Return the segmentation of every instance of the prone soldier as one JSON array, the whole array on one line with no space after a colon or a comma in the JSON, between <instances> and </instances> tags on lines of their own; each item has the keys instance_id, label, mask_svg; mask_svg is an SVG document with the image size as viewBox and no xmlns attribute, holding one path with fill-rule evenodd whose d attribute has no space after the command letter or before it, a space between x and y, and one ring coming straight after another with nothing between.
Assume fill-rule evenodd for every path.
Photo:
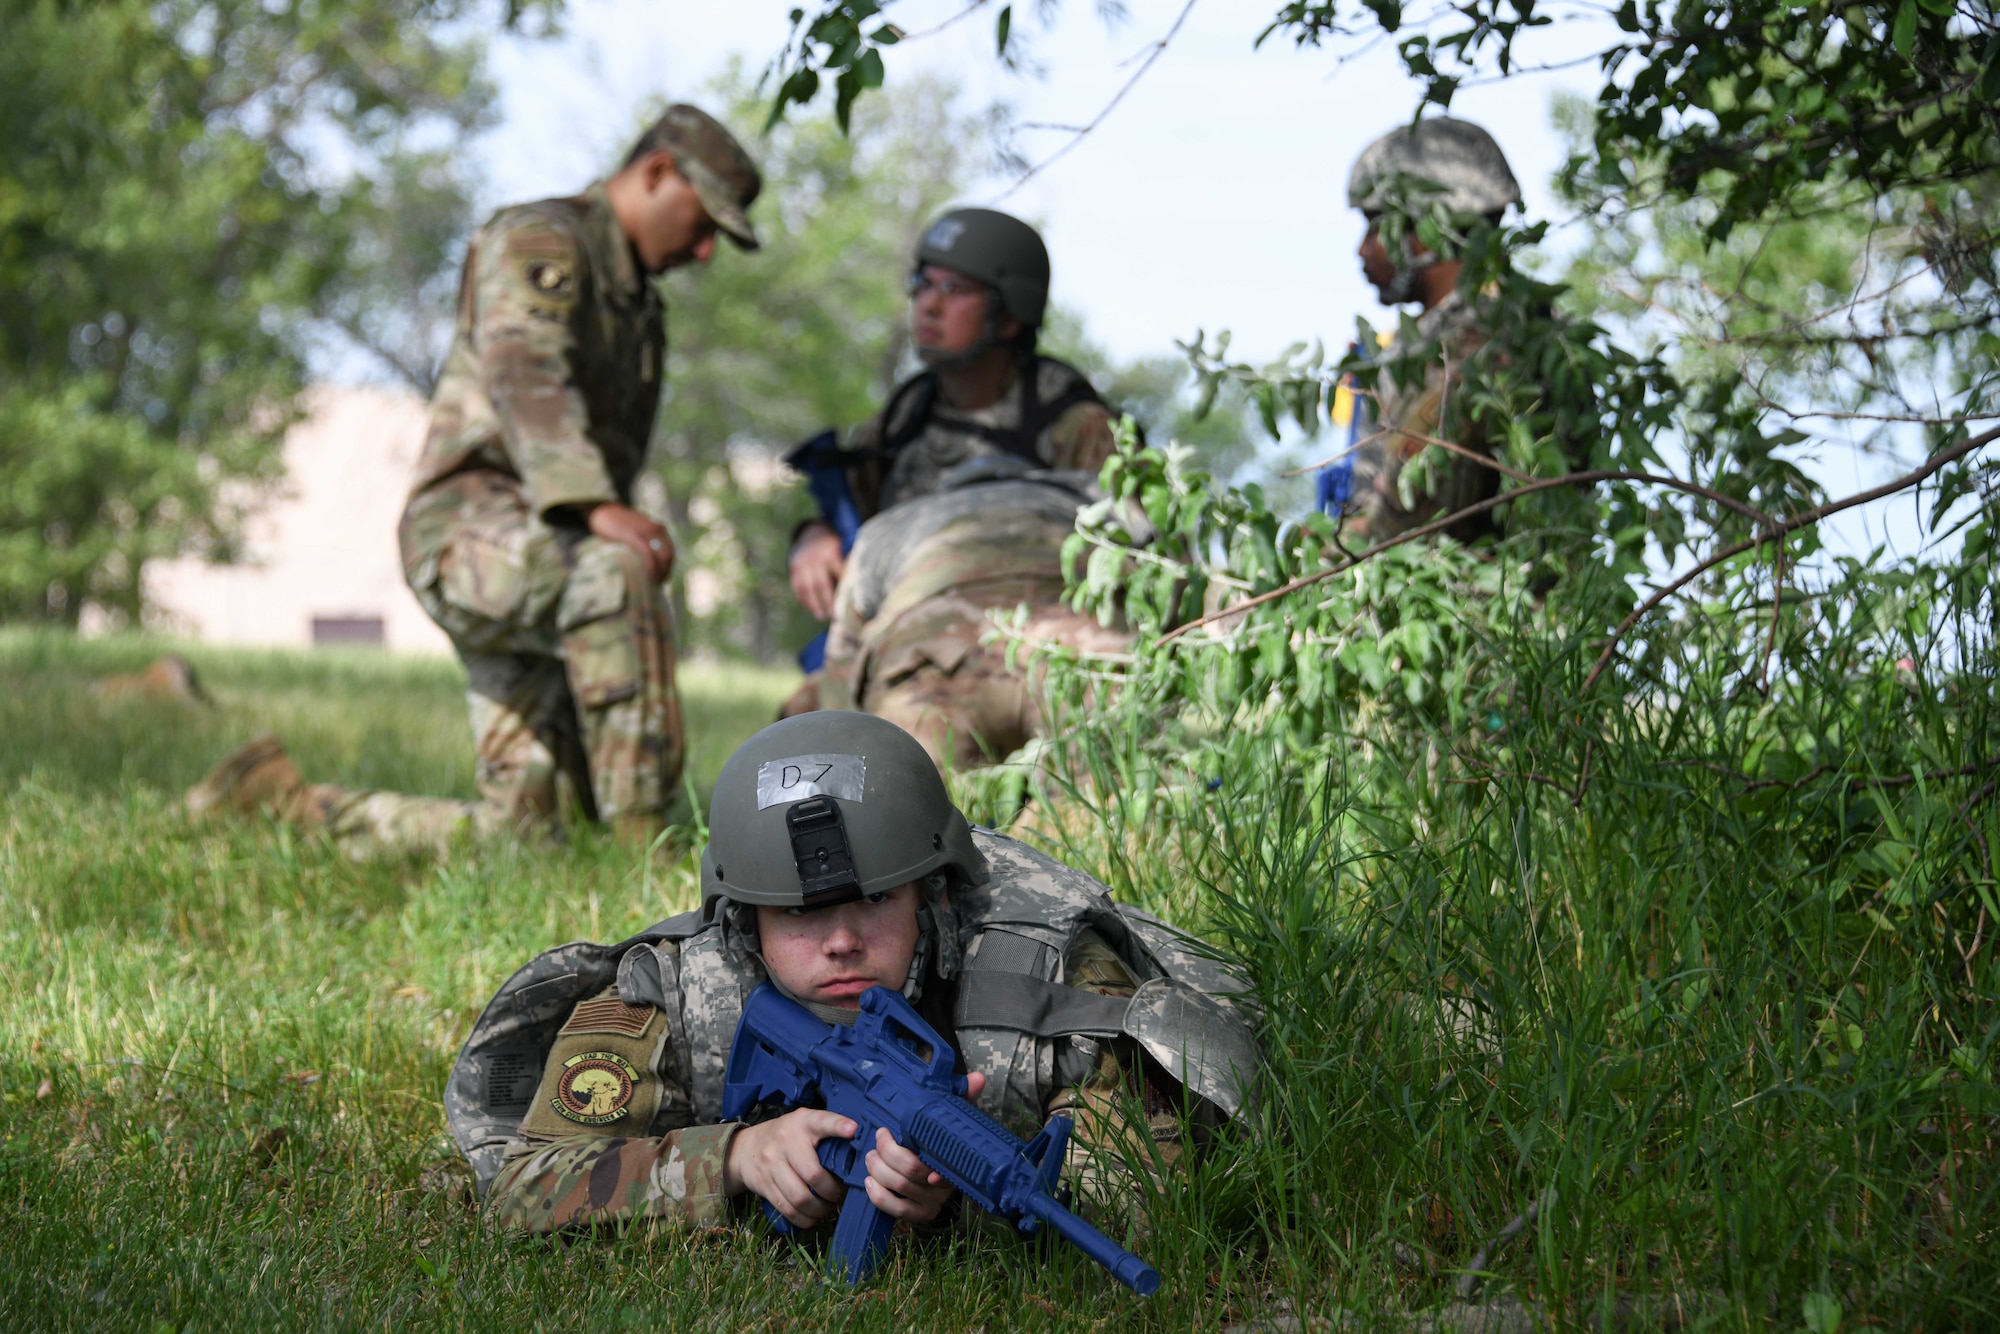
<instances>
[{"instance_id":1,"label":"prone soldier","mask_svg":"<svg viewBox=\"0 0 2000 1334\"><path fill-rule=\"evenodd\" d=\"M661 589L675 557L668 531L631 505L661 395L666 344L662 303L650 279L674 267L710 261L719 231L747 251L758 245L746 211L762 188L758 170L725 127L692 106L673 105L642 135L620 170L582 194L502 209L474 235L467 254L452 343L432 400L429 433L399 532L409 587L453 643L466 669L480 796L476 803L306 783L274 737L258 738L223 760L186 798L189 811L260 808L329 831L354 851L438 843L459 829L520 827L560 817L559 774L586 814L643 843L664 829L680 796L683 736L669 614Z\"/></svg>"},{"instance_id":2,"label":"prone soldier","mask_svg":"<svg viewBox=\"0 0 2000 1334\"><path fill-rule=\"evenodd\" d=\"M910 278L912 340L925 369L896 387L883 410L853 433L839 461L855 511L864 522L853 552L843 555L841 535L823 521L803 524L789 554L790 581L802 607L830 625L824 670L786 704L785 717L814 708L855 709L891 719L918 737L941 765L968 767L1004 757L1045 726L1032 681L990 638L989 611L1028 607L1023 633L1029 642L1052 640L1089 650L1121 651L1130 637L1062 606L1061 546L1114 446L1114 414L1077 369L1036 351L1051 282L1048 251L1033 227L1004 213L968 207L943 214L922 234Z\"/></svg>"},{"instance_id":3,"label":"prone soldier","mask_svg":"<svg viewBox=\"0 0 2000 1334\"><path fill-rule=\"evenodd\" d=\"M652 1217L712 1225L738 1216L741 1202L760 1197L797 1227L812 1227L838 1211L844 1188L816 1156L820 1139L853 1136L855 1124L829 1111L800 1108L752 1125L721 1120L725 1063L746 998L765 980L827 1023L853 1023L866 989L893 987L957 1050L972 1099L1004 1126L1027 1132L1058 1110L1077 1117L1079 1140L1101 1146L1137 1134L1154 1161L1170 1165L1184 1148L1183 1128L1213 1129L1243 1110L1259 1060L1234 977L1173 927L1111 899L1103 885L1011 839L966 824L926 751L893 723L852 712L821 711L772 724L739 748L719 777L702 865L702 906L613 946L572 943L538 957L509 979L481 1014L456 1063L446 1094L448 1117L500 1224L533 1231ZM882 1212L917 1225L953 1208L951 1188L884 1130L868 1148L868 1197ZM791 827L802 812L824 821L832 807L854 871L840 889L821 889L822 867L795 853ZM1102 1199L1107 1177L1085 1181Z\"/></svg>"}]
</instances>

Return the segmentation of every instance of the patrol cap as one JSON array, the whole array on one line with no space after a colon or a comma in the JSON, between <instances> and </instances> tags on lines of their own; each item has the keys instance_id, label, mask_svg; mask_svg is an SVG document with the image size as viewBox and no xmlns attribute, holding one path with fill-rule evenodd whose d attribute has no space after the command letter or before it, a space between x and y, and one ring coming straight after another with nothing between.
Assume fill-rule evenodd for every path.
<instances>
[{"instance_id":1,"label":"patrol cap","mask_svg":"<svg viewBox=\"0 0 2000 1334\"><path fill-rule=\"evenodd\" d=\"M1367 146L1353 166L1348 185L1349 205L1372 214L1383 210L1385 187L1391 177L1401 174L1433 183L1443 190L1438 200L1453 211L1490 215L1522 200L1520 188L1499 145L1486 130L1475 124L1446 116L1430 116L1412 125L1399 126Z\"/></svg>"},{"instance_id":2,"label":"patrol cap","mask_svg":"<svg viewBox=\"0 0 2000 1334\"><path fill-rule=\"evenodd\" d=\"M851 711L820 711L780 720L748 739L726 762L715 787L701 869L703 916L713 916L716 900L779 907L824 907L888 890L946 868L975 884L987 879L987 868L931 757L911 735L882 718Z\"/></svg>"},{"instance_id":3,"label":"patrol cap","mask_svg":"<svg viewBox=\"0 0 2000 1334\"><path fill-rule=\"evenodd\" d=\"M665 150L674 154L679 172L690 183L712 220L740 249L757 250L760 244L746 213L762 189L760 171L739 142L725 126L700 109L688 104L674 104L643 134L626 159L628 164L649 152Z\"/></svg>"},{"instance_id":4,"label":"patrol cap","mask_svg":"<svg viewBox=\"0 0 2000 1334\"><path fill-rule=\"evenodd\" d=\"M1004 311L1027 328L1039 328L1043 321L1052 271L1047 247L1036 229L1012 215L984 208L961 208L947 212L933 222L920 239L915 256L915 265L935 264L987 284L999 293Z\"/></svg>"}]
</instances>

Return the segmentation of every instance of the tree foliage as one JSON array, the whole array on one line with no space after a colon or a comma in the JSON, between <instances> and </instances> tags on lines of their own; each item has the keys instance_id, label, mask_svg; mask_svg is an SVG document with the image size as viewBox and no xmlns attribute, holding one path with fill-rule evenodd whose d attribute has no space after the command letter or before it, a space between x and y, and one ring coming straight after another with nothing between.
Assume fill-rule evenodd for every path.
<instances>
[{"instance_id":1,"label":"tree foliage","mask_svg":"<svg viewBox=\"0 0 2000 1334\"><path fill-rule=\"evenodd\" d=\"M480 0L320 0L312 5L239 0L7 0L0 58L0 382L0 616L75 620L88 601L126 618L137 615L140 569L147 558L192 550L226 556L243 487L269 479L318 318L368 324L360 271L378 262L384 199L407 171L483 121L490 96L479 74L482 49L466 22L495 12ZM548 19L555 4L508 3L504 20Z\"/></svg>"}]
</instances>

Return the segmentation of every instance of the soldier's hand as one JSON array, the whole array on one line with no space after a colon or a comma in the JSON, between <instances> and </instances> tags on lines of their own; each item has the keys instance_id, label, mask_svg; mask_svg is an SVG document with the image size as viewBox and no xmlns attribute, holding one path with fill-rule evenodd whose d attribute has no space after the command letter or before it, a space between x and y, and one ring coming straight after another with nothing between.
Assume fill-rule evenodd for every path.
<instances>
[{"instance_id":1,"label":"soldier's hand","mask_svg":"<svg viewBox=\"0 0 2000 1334\"><path fill-rule=\"evenodd\" d=\"M884 1214L915 1223L931 1222L948 1202L956 1189L926 1164L916 1153L900 1145L886 1128L878 1128L875 1148L866 1155L865 1161L869 1174L864 1186L871 1203ZM969 1097L976 1099L987 1081L981 1072L968 1074Z\"/></svg>"},{"instance_id":2,"label":"soldier's hand","mask_svg":"<svg viewBox=\"0 0 2000 1334\"><path fill-rule=\"evenodd\" d=\"M824 1138L850 1139L859 1131L855 1121L828 1111L800 1108L767 1122L743 1128L731 1140L724 1167L726 1195L749 1190L767 1201L797 1228L811 1228L831 1214L843 1199L846 1186L819 1161L816 1145Z\"/></svg>"},{"instance_id":3,"label":"soldier's hand","mask_svg":"<svg viewBox=\"0 0 2000 1334\"><path fill-rule=\"evenodd\" d=\"M831 527L816 521L807 525L792 548L788 562L791 586L802 607L817 620L829 621L833 613L837 588L844 566L840 537Z\"/></svg>"},{"instance_id":4,"label":"soldier's hand","mask_svg":"<svg viewBox=\"0 0 2000 1334\"><path fill-rule=\"evenodd\" d=\"M665 528L638 510L617 503L601 503L589 509L586 524L592 534L602 539L627 545L645 559L650 578L656 584L664 582L671 571L675 555L672 539Z\"/></svg>"}]
</instances>

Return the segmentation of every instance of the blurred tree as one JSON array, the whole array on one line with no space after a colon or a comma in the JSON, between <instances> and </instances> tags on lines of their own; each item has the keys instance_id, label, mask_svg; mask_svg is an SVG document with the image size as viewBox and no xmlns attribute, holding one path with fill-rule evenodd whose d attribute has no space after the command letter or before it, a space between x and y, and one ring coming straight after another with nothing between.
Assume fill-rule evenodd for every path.
<instances>
[{"instance_id":1,"label":"blurred tree","mask_svg":"<svg viewBox=\"0 0 2000 1334\"><path fill-rule=\"evenodd\" d=\"M241 504L270 477L303 375L307 341L322 316L414 368L422 364L377 305L384 292L418 302L432 274L358 277L398 250L390 228L453 210L447 178L424 172L486 118L491 93L479 74L484 49L465 21L480 16L547 27L559 0L326 0L300 5L263 0L3 0L0 20L0 358L0 617L75 621L87 602L126 622L137 618L144 561L189 550L226 558ZM417 186L428 189L432 215L389 206ZM439 253L410 252L421 270Z\"/></svg>"}]
</instances>

